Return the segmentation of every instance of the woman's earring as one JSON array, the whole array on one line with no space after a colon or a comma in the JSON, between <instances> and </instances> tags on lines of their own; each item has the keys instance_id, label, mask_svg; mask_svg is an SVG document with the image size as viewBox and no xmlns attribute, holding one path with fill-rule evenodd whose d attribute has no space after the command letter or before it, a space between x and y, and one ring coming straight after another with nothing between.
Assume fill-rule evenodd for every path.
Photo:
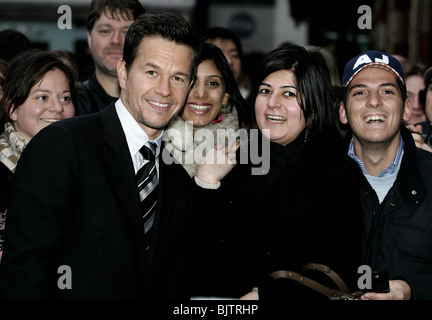
<instances>
[{"instance_id":1,"label":"woman's earring","mask_svg":"<svg viewBox=\"0 0 432 320\"><path fill-rule=\"evenodd\" d=\"M211 122L213 124L218 123L222 121L224 117L224 115L225 114L221 113Z\"/></svg>"}]
</instances>

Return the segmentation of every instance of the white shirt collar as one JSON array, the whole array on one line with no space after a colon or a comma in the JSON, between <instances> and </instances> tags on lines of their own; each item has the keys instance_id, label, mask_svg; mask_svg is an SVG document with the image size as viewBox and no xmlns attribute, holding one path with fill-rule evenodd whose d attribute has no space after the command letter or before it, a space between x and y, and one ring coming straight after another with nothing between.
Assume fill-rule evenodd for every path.
<instances>
[{"instance_id":1,"label":"white shirt collar","mask_svg":"<svg viewBox=\"0 0 432 320\"><path fill-rule=\"evenodd\" d=\"M144 144L150 140L148 136L129 112L124 105L120 98L115 103L115 107L123 129L134 165L136 172L142 165L142 157L139 151ZM155 141L158 146L157 155L160 151L161 143L163 131Z\"/></svg>"}]
</instances>

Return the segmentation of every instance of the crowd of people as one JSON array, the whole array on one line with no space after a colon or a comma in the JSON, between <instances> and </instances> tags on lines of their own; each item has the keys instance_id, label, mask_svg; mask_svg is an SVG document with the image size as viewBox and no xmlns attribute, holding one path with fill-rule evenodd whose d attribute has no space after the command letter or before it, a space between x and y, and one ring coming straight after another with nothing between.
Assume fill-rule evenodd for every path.
<instances>
[{"instance_id":1,"label":"crowd of people","mask_svg":"<svg viewBox=\"0 0 432 320\"><path fill-rule=\"evenodd\" d=\"M2 191L0 197L0 299L163 299L308 300L327 299L324 295L286 277L273 278L274 271L287 270L298 272L331 287L331 283L315 270L302 271L310 263L326 265L342 277L351 292L360 292L361 300L432 300L432 69L377 50L366 51L348 60L340 78L333 56L323 48L284 43L266 53L252 77L244 70L242 44L234 32L218 26L199 33L185 18L169 11L145 10L138 0L93 0L87 22L88 45L95 65L86 81L78 81L78 66L66 52L34 49L25 38L19 52L0 56L0 163ZM373 286L361 287L358 270L364 265L387 276L385 290ZM65 265L71 274L62 274Z\"/></svg>"}]
</instances>

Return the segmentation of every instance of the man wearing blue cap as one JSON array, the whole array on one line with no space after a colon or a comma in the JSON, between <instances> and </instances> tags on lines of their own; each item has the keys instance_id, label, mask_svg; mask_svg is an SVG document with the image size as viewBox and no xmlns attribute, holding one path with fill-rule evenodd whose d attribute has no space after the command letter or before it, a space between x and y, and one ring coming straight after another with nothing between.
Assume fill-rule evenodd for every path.
<instances>
[{"instance_id":1,"label":"man wearing blue cap","mask_svg":"<svg viewBox=\"0 0 432 320\"><path fill-rule=\"evenodd\" d=\"M350 60L345 67L342 82L342 96L339 113L341 123L347 126L352 135L348 151L349 156L361 172L361 190L364 233L362 263L371 267L373 271L388 272L390 292L386 293L369 292L361 297L367 300L432 299L432 153L417 148L410 133L405 127L404 121L410 120L412 110L411 101L407 98L406 87L403 70L399 61L391 55L377 51L368 51Z\"/></svg>"}]
</instances>

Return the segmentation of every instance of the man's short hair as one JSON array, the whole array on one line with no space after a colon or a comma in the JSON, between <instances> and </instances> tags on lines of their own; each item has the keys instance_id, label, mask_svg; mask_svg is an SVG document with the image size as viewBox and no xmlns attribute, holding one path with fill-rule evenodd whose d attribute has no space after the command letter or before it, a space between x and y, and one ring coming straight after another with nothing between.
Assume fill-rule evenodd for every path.
<instances>
[{"instance_id":1,"label":"man's short hair","mask_svg":"<svg viewBox=\"0 0 432 320\"><path fill-rule=\"evenodd\" d=\"M192 68L191 81L195 76L198 56L201 46L201 42L195 29L186 19L179 15L168 11L154 10L150 10L136 19L131 25L126 33L123 51L123 59L125 63L126 70L129 72L138 52L138 49L143 39L147 37L159 37L176 43L176 44L188 46L192 49L194 55L193 59Z\"/></svg>"},{"instance_id":2,"label":"man's short hair","mask_svg":"<svg viewBox=\"0 0 432 320\"><path fill-rule=\"evenodd\" d=\"M137 17L145 12L145 10L141 3L137 0L92 0L91 7L89 13L87 17L86 27L89 32L93 29L95 23L101 16L104 13L109 17L116 19L118 19L121 17L125 20L135 20Z\"/></svg>"}]
</instances>

